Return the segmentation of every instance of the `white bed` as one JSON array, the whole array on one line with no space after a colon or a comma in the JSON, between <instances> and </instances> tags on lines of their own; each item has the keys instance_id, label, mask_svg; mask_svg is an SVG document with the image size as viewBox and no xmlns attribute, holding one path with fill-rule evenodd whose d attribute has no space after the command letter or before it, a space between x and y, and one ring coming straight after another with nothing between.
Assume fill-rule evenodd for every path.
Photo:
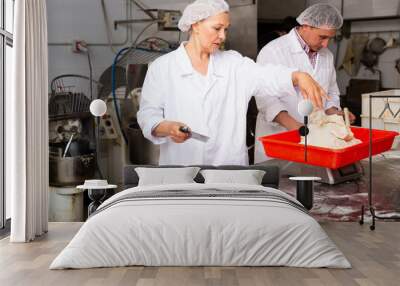
<instances>
[{"instance_id":1,"label":"white bed","mask_svg":"<svg viewBox=\"0 0 400 286\"><path fill-rule=\"evenodd\" d=\"M262 186L230 184L200 184L194 183L158 186L146 186L130 188L110 198L99 207L98 212L87 221L68 245L51 264L50 269L108 267L135 265L156 266L277 266L351 268L350 264L320 226L301 206L295 199L279 190Z\"/></svg>"}]
</instances>

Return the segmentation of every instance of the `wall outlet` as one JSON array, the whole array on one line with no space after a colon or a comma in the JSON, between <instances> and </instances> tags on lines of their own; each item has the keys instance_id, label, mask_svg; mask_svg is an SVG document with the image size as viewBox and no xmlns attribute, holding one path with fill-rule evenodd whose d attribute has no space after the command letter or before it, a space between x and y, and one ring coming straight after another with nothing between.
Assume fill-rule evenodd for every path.
<instances>
[{"instance_id":1,"label":"wall outlet","mask_svg":"<svg viewBox=\"0 0 400 286\"><path fill-rule=\"evenodd\" d=\"M85 41L81 40L73 40L72 45L72 52L77 53L84 53L88 51L87 43Z\"/></svg>"}]
</instances>

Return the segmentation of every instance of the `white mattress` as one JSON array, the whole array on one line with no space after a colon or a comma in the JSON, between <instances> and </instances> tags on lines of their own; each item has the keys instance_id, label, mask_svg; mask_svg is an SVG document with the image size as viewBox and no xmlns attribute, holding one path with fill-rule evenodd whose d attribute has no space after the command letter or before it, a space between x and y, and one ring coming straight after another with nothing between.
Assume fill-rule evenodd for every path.
<instances>
[{"instance_id":1,"label":"white mattress","mask_svg":"<svg viewBox=\"0 0 400 286\"><path fill-rule=\"evenodd\" d=\"M310 216L292 205L272 200L266 200L255 198L238 198L232 197L220 198L206 197L156 198L122 201L114 204L120 198L135 192L175 190L202 190L206 188L231 191L248 190L261 190L272 194L279 195L299 204L295 199L278 190L261 186L218 184L183 184L132 188L115 195L100 206L99 210L104 209L88 219L73 239L51 264L50 269L108 267L135 265L156 266L280 266L350 268L350 264L316 221Z\"/></svg>"}]
</instances>

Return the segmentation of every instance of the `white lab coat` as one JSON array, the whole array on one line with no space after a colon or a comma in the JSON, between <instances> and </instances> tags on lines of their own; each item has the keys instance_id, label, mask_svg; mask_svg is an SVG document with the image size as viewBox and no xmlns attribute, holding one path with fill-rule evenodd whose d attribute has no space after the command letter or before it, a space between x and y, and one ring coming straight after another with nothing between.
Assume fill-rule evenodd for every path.
<instances>
[{"instance_id":1,"label":"white lab coat","mask_svg":"<svg viewBox=\"0 0 400 286\"><path fill-rule=\"evenodd\" d=\"M142 129L144 136L156 144L161 144L159 165L174 164L184 165L195 164L203 164L220 165L227 164L244 165L248 164L248 157L246 143L246 114L250 97L264 89L269 96L287 95L296 96L296 92L292 84L291 75L295 69L280 66L270 65L263 67L233 51L218 51L211 55L207 77L199 82L199 75L193 68L183 44L178 49L159 58L150 65L142 90L140 106L137 116L139 125ZM174 142L168 137L163 138L151 136L152 129L164 120L179 121L189 126L192 130L209 136L209 140L205 143L192 139L180 144Z\"/></svg>"},{"instance_id":2,"label":"white lab coat","mask_svg":"<svg viewBox=\"0 0 400 286\"><path fill-rule=\"evenodd\" d=\"M313 68L307 55L301 46L293 28L287 35L282 36L266 45L260 52L257 58L257 64L263 65L272 64L280 64L289 67L296 68L301 71L309 73L321 86L331 98L325 102L324 108L328 109L334 106L340 109L339 91L336 80L336 73L332 53L326 48L321 49L318 53L315 68ZM256 123L256 131L255 154L254 158L256 164L270 159L265 155L264 149L258 138L264 136L281 132L286 131L284 127L272 121L279 112L285 110L299 122L304 122L297 110L298 101L302 99L301 93L296 96L287 96L283 93L278 97L268 97L263 94L256 96L257 107L259 111Z\"/></svg>"}]
</instances>

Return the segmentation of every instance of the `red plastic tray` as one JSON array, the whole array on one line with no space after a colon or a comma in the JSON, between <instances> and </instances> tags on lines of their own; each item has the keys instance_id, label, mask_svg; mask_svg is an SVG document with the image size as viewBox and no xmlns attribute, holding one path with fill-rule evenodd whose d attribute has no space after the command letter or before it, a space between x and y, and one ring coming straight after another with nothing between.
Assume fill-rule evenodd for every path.
<instances>
[{"instance_id":1,"label":"red plastic tray","mask_svg":"<svg viewBox=\"0 0 400 286\"><path fill-rule=\"evenodd\" d=\"M337 169L369 157L369 128L350 127L355 136L362 141L362 143L341 149L332 149L307 145L307 162L305 162L304 153L304 144L299 144L300 136L297 130L279 133L258 138L263 144L266 155L273 158L277 158L285 160L298 162L316 166L325 167L332 169ZM375 155L386 151L390 149L393 143L394 139L399 134L398 132L372 129L372 154Z\"/></svg>"}]
</instances>

